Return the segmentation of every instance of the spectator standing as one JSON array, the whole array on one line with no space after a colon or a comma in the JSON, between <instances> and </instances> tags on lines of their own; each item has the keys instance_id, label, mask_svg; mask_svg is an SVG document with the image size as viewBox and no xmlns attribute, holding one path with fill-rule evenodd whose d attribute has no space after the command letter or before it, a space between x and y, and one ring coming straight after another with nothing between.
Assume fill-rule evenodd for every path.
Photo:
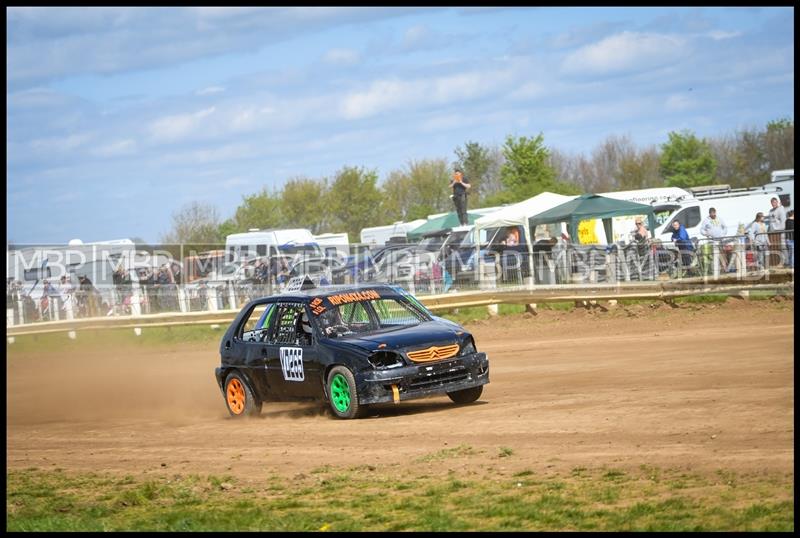
<instances>
[{"instance_id":1,"label":"spectator standing","mask_svg":"<svg viewBox=\"0 0 800 538\"><path fill-rule=\"evenodd\" d=\"M758 264L760 269L765 269L765 256L769 246L769 239L767 233L767 227L764 221L764 213L758 212L755 217L754 221L750 223L746 229L752 247L756 252Z\"/></svg>"},{"instance_id":2,"label":"spectator standing","mask_svg":"<svg viewBox=\"0 0 800 538\"><path fill-rule=\"evenodd\" d=\"M68 276L65 275L61 277L59 290L62 301L62 305L61 309L66 312L70 311L74 311L74 299L73 294L74 288Z\"/></svg>"},{"instance_id":3,"label":"spectator standing","mask_svg":"<svg viewBox=\"0 0 800 538\"><path fill-rule=\"evenodd\" d=\"M454 171L453 178L449 185L453 191L452 197L456 208L460 225L464 226L468 224L467 204L467 192L471 187L466 178L464 178L462 170L457 166Z\"/></svg>"},{"instance_id":4,"label":"spectator standing","mask_svg":"<svg viewBox=\"0 0 800 538\"><path fill-rule=\"evenodd\" d=\"M96 315L97 309L97 299L96 295L97 291L90 279L86 276L79 276L79 289L80 295L79 308L84 316L92 317Z\"/></svg>"},{"instance_id":5,"label":"spectator standing","mask_svg":"<svg viewBox=\"0 0 800 538\"><path fill-rule=\"evenodd\" d=\"M723 220L717 216L716 208L711 207L708 215L701 224L700 233L710 241L703 246L703 253L706 261L706 265L710 267L711 253L715 244L719 250L719 259L724 271L727 266L727 257L724 249L722 245L722 240L727 234L727 227Z\"/></svg>"},{"instance_id":6,"label":"spectator standing","mask_svg":"<svg viewBox=\"0 0 800 538\"><path fill-rule=\"evenodd\" d=\"M787 251L787 261L786 266L793 269L794 263L794 242L793 238L794 218L794 210L791 210L786 213L785 230L786 231L785 236Z\"/></svg>"},{"instance_id":7,"label":"spectator standing","mask_svg":"<svg viewBox=\"0 0 800 538\"><path fill-rule=\"evenodd\" d=\"M773 255L780 253L783 262L787 259L784 250L784 233L771 233L774 232L783 232L785 228L786 216L785 210L776 196L771 199L771 208L769 212L769 222L768 231L771 232L769 236L769 242L771 246L770 250ZM771 265L776 265L781 262L773 258Z\"/></svg>"},{"instance_id":8,"label":"spectator standing","mask_svg":"<svg viewBox=\"0 0 800 538\"><path fill-rule=\"evenodd\" d=\"M40 301L42 313L42 319L47 315L50 319L54 319L53 310L58 309L61 297L58 291L48 279L43 280L43 293Z\"/></svg>"}]
</instances>

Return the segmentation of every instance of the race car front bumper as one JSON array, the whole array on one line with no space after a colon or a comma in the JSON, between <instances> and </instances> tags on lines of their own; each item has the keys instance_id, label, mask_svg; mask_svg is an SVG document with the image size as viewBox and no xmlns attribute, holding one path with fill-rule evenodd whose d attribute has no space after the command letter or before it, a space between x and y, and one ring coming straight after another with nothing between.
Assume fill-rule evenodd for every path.
<instances>
[{"instance_id":1,"label":"race car front bumper","mask_svg":"<svg viewBox=\"0 0 800 538\"><path fill-rule=\"evenodd\" d=\"M395 402L449 393L482 385L489 383L489 369L488 358L485 353L478 352L433 363L416 364L398 368L370 370L356 374L356 381L360 404L369 404L385 402Z\"/></svg>"}]
</instances>

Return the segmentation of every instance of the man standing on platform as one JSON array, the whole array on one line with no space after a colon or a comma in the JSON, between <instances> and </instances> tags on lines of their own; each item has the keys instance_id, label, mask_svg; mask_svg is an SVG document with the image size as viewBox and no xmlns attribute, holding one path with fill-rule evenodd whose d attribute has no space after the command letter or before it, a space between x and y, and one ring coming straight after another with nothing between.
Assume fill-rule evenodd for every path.
<instances>
[{"instance_id":1,"label":"man standing on platform","mask_svg":"<svg viewBox=\"0 0 800 538\"><path fill-rule=\"evenodd\" d=\"M468 225L467 206L467 191L471 186L464 177L461 168L457 167L456 166L450 186L453 190L452 196L458 216L460 225Z\"/></svg>"}]
</instances>

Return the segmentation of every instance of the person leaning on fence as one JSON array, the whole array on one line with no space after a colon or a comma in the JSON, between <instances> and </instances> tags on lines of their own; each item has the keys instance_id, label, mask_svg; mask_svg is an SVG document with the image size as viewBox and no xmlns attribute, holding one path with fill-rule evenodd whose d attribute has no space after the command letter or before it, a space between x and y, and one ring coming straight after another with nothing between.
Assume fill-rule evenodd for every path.
<instances>
[{"instance_id":1,"label":"person leaning on fence","mask_svg":"<svg viewBox=\"0 0 800 538\"><path fill-rule=\"evenodd\" d=\"M634 241L637 247L637 252L640 257L646 255L649 236L649 232L642 219L638 217L635 220L635 228L633 236Z\"/></svg>"},{"instance_id":2,"label":"person leaning on fence","mask_svg":"<svg viewBox=\"0 0 800 538\"><path fill-rule=\"evenodd\" d=\"M773 197L770 202L772 207L769 212L769 222L768 231L771 232L769 236L769 240L771 247L772 254L780 254L783 260L786 260L786 255L784 249L783 233L771 233L774 232L783 232L785 228L786 216L785 210L777 197Z\"/></svg>"},{"instance_id":3,"label":"person leaning on fence","mask_svg":"<svg viewBox=\"0 0 800 538\"><path fill-rule=\"evenodd\" d=\"M673 241L679 252L681 257L681 262L684 269L688 269L691 265L692 261L692 255L694 250L694 246L684 226L677 220L672 221L672 233L671 240Z\"/></svg>"},{"instance_id":4,"label":"person leaning on fence","mask_svg":"<svg viewBox=\"0 0 800 538\"><path fill-rule=\"evenodd\" d=\"M727 257L724 248L722 248L721 240L727 235L727 227L723 220L717 216L716 208L711 207L708 215L701 224L700 231L701 235L711 240L704 245L704 255L709 262L711 255L711 250L713 247L713 243L716 243L719 249L719 259L723 268L727 266Z\"/></svg>"},{"instance_id":5,"label":"person leaning on fence","mask_svg":"<svg viewBox=\"0 0 800 538\"><path fill-rule=\"evenodd\" d=\"M767 233L767 227L764 221L764 213L758 212L755 217L754 221L751 222L745 230L750 240L750 244L756 253L758 265L761 269L765 268L765 256L769 246L769 239Z\"/></svg>"},{"instance_id":6,"label":"person leaning on fence","mask_svg":"<svg viewBox=\"0 0 800 538\"><path fill-rule=\"evenodd\" d=\"M794 241L793 237L794 221L794 210L791 210L786 213L785 230L785 239L787 250L787 259L786 266L793 269L794 263Z\"/></svg>"}]
</instances>

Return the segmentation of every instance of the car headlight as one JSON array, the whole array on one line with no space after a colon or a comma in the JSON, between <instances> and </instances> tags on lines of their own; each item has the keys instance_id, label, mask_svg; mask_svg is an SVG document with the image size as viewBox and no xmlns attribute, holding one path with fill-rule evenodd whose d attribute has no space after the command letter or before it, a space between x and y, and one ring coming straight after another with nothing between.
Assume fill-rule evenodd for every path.
<instances>
[{"instance_id":1,"label":"car headlight","mask_svg":"<svg viewBox=\"0 0 800 538\"><path fill-rule=\"evenodd\" d=\"M472 354L477 352L473 339L469 338L466 343L462 346L461 350L460 355L467 355Z\"/></svg>"},{"instance_id":2,"label":"car headlight","mask_svg":"<svg viewBox=\"0 0 800 538\"><path fill-rule=\"evenodd\" d=\"M403 360L401 355L395 352L389 351L378 351L369 356L368 360L373 367L382 369L395 368L403 366Z\"/></svg>"}]
</instances>

